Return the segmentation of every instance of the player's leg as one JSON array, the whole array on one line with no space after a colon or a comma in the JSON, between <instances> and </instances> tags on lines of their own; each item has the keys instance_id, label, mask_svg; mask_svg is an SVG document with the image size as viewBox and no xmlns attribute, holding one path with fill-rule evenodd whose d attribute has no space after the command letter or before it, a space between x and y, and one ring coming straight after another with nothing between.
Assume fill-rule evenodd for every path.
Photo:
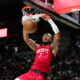
<instances>
[{"instance_id":1,"label":"player's leg","mask_svg":"<svg viewBox=\"0 0 80 80\"><path fill-rule=\"evenodd\" d=\"M30 75L28 75L29 73L30 72L23 74L20 76L14 79L15 80L29 80L28 76Z\"/></svg>"}]
</instances>

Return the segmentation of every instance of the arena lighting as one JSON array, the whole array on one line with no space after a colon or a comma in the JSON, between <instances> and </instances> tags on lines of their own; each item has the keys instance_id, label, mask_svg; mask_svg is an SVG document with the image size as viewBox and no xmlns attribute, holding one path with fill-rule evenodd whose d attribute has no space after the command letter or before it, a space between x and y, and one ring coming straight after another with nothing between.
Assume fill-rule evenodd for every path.
<instances>
[{"instance_id":1,"label":"arena lighting","mask_svg":"<svg viewBox=\"0 0 80 80\"><path fill-rule=\"evenodd\" d=\"M7 30L9 29L5 28L1 28L3 29L0 29L0 38L8 37L7 36Z\"/></svg>"}]
</instances>

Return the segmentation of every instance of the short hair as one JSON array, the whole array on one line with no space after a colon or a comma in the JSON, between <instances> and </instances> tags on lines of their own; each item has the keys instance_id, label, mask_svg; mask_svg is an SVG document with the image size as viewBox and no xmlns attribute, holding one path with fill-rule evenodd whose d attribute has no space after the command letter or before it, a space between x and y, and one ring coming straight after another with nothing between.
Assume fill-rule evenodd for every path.
<instances>
[{"instance_id":1,"label":"short hair","mask_svg":"<svg viewBox=\"0 0 80 80\"><path fill-rule=\"evenodd\" d=\"M52 35L49 33L44 33L44 36L46 34L52 38Z\"/></svg>"}]
</instances>

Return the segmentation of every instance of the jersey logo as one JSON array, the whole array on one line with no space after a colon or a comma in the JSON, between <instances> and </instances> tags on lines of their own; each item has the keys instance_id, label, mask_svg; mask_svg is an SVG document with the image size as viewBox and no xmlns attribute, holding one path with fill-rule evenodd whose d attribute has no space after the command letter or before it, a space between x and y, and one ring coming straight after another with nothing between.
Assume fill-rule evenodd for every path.
<instances>
[{"instance_id":1,"label":"jersey logo","mask_svg":"<svg viewBox=\"0 0 80 80\"><path fill-rule=\"evenodd\" d=\"M37 53L48 53L49 52L48 49L42 48L40 49L39 50L38 48Z\"/></svg>"},{"instance_id":2,"label":"jersey logo","mask_svg":"<svg viewBox=\"0 0 80 80\"><path fill-rule=\"evenodd\" d=\"M45 48L42 48L37 50L37 54L39 54L38 58L42 58L40 57L45 53L47 53L48 55L49 51L49 50ZM45 58L47 56L46 54Z\"/></svg>"}]
</instances>

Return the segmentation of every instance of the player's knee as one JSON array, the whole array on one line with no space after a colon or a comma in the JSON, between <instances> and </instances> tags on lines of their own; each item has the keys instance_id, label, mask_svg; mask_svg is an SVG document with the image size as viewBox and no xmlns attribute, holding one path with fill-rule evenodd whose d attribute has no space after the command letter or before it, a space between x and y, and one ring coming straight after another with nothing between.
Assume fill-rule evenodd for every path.
<instances>
[{"instance_id":1,"label":"player's knee","mask_svg":"<svg viewBox=\"0 0 80 80\"><path fill-rule=\"evenodd\" d=\"M19 78L15 78L17 79L13 79L16 80L21 80Z\"/></svg>"}]
</instances>

